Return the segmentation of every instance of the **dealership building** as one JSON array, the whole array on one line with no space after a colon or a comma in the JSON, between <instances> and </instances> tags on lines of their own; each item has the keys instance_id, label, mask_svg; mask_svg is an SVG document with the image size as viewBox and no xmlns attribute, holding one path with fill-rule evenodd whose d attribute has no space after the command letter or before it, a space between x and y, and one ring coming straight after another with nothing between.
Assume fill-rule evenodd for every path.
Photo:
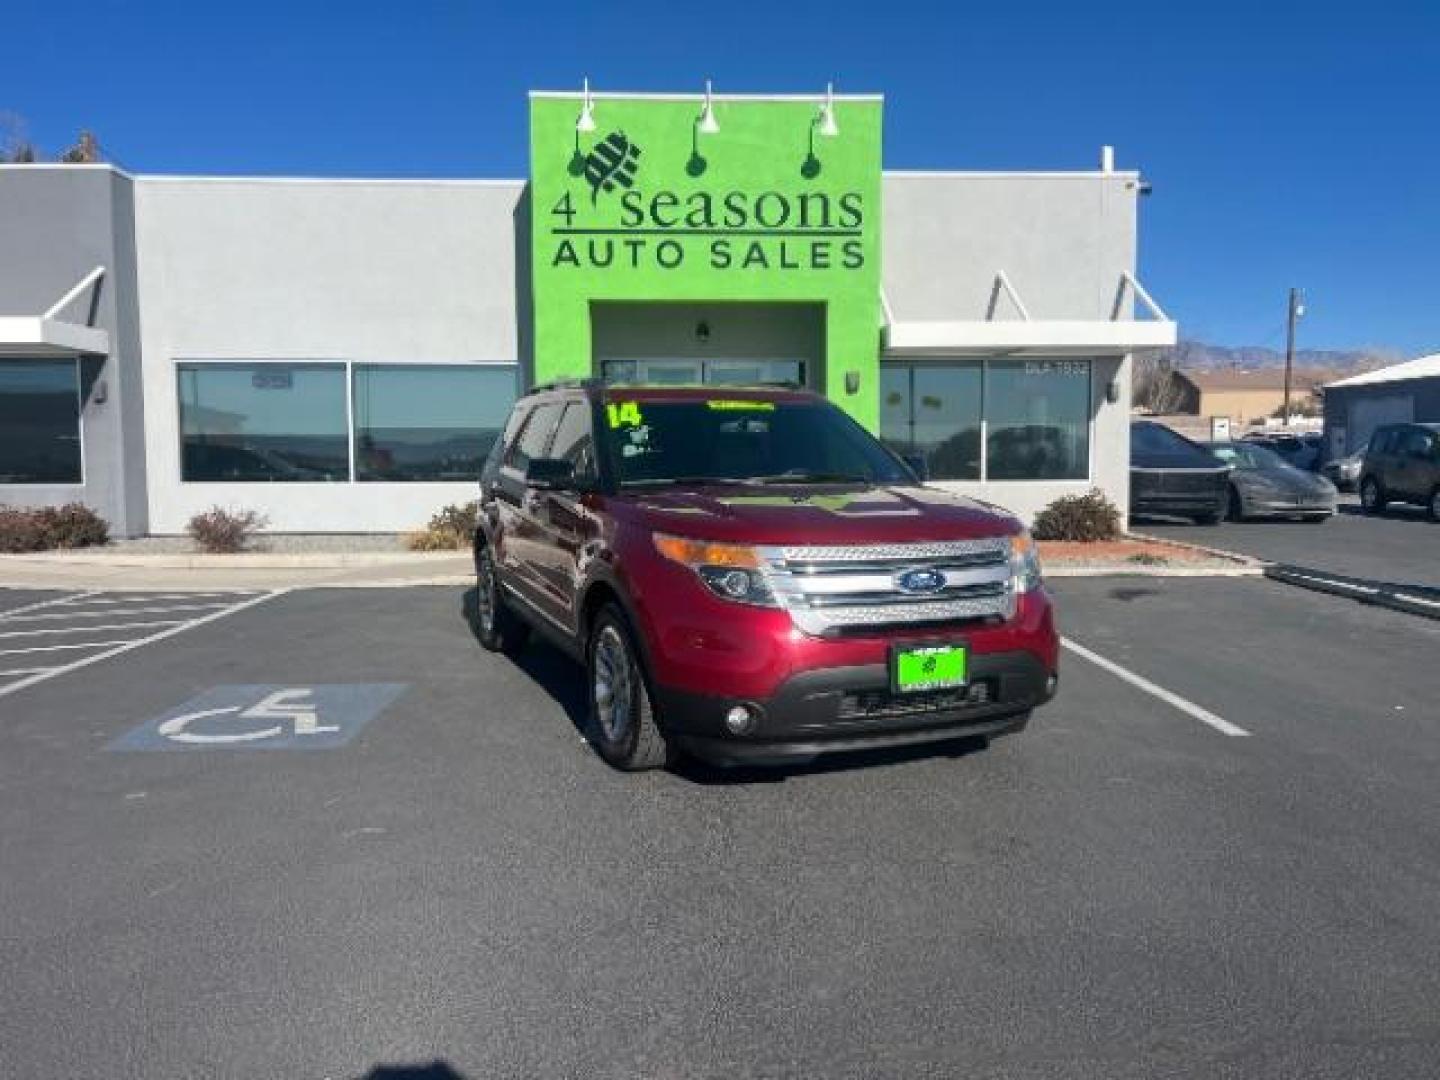
<instances>
[{"instance_id":1,"label":"dealership building","mask_svg":"<svg viewBox=\"0 0 1440 1080\"><path fill-rule=\"evenodd\" d=\"M261 511L274 531L385 532L415 528L440 506L473 498L479 465L520 391L535 383L600 374L616 381L742 383L795 381L824 394L900 452L925 454L932 481L1030 515L1058 496L1098 487L1127 504L1131 356L1175 342L1176 328L1135 279L1140 175L1115 169L1107 148L1095 170L1044 172L888 171L881 166L883 99L873 96L533 93L529 101L530 178L513 180L414 180L137 176L107 165L0 166L0 504L29 506L84 501L106 517L117 535L178 534L192 515L215 504Z\"/></svg>"}]
</instances>

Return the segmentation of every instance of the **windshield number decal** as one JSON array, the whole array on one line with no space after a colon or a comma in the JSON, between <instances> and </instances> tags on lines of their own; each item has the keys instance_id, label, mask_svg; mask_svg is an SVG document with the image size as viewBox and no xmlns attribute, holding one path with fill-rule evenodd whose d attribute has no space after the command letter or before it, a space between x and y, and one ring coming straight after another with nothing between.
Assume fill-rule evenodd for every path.
<instances>
[{"instance_id":1,"label":"windshield number decal","mask_svg":"<svg viewBox=\"0 0 1440 1080\"><path fill-rule=\"evenodd\" d=\"M638 427L644 422L638 403L633 401L607 403L607 416L609 425L613 430L624 426Z\"/></svg>"}]
</instances>

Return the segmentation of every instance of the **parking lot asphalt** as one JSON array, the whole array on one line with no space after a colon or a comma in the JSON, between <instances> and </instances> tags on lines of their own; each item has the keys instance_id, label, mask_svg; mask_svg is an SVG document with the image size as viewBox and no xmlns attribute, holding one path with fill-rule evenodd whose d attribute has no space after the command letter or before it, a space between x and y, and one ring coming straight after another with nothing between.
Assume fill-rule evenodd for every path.
<instances>
[{"instance_id":1,"label":"parking lot asphalt","mask_svg":"<svg viewBox=\"0 0 1440 1080\"><path fill-rule=\"evenodd\" d=\"M1343 496L1339 514L1320 525L1283 520L1224 522L1210 527L1164 519L1135 519L1131 525L1137 532L1229 550L1273 562L1285 563L1371 580L1440 587L1440 525L1430 522L1422 509L1392 505L1383 515L1370 516L1363 514L1352 496Z\"/></svg>"},{"instance_id":2,"label":"parking lot asphalt","mask_svg":"<svg viewBox=\"0 0 1440 1080\"><path fill-rule=\"evenodd\" d=\"M541 645L514 662L482 652L468 629L461 589L293 592L0 697L0 1076L563 1077L1432 1077L1440 1071L1440 796L1435 624L1257 580L1090 579L1057 584L1064 633L1076 644L1247 732L1233 738L1111 671L1066 652L1060 698L1022 734L992 744L872 755L790 770L619 775L605 767L576 733L583 692L574 667ZM158 729L212 736L228 722L200 715L264 699L259 715L301 729L305 692L354 685L393 688L366 725L321 708L322 750L204 743L151 752Z\"/></svg>"}]
</instances>

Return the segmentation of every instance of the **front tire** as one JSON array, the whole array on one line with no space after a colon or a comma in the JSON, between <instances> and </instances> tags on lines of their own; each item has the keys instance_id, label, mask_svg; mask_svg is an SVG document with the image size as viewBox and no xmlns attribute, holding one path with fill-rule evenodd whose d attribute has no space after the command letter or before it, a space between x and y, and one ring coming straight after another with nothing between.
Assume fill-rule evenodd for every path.
<instances>
[{"instance_id":1,"label":"front tire","mask_svg":"<svg viewBox=\"0 0 1440 1080\"><path fill-rule=\"evenodd\" d=\"M1363 511L1369 514L1377 514L1383 512L1388 502L1383 489L1375 477L1365 477L1360 484L1360 499Z\"/></svg>"},{"instance_id":2,"label":"front tire","mask_svg":"<svg viewBox=\"0 0 1440 1080\"><path fill-rule=\"evenodd\" d=\"M586 728L587 737L608 764L623 771L640 771L663 768L671 763L674 755L659 727L631 629L620 608L608 603L595 618L586 649L590 707Z\"/></svg>"},{"instance_id":3,"label":"front tire","mask_svg":"<svg viewBox=\"0 0 1440 1080\"><path fill-rule=\"evenodd\" d=\"M1245 517L1245 511L1242 497L1238 489L1232 485L1229 490L1227 514L1228 521L1241 522Z\"/></svg>"},{"instance_id":4,"label":"front tire","mask_svg":"<svg viewBox=\"0 0 1440 1080\"><path fill-rule=\"evenodd\" d=\"M1428 516L1432 522L1440 522L1440 485L1438 485L1432 490L1427 506L1427 512Z\"/></svg>"},{"instance_id":5,"label":"front tire","mask_svg":"<svg viewBox=\"0 0 1440 1080\"><path fill-rule=\"evenodd\" d=\"M476 548L475 557L477 578L476 635L483 647L490 651L513 655L519 652L527 644L530 634L529 628L504 602L492 553L489 544Z\"/></svg>"}]
</instances>

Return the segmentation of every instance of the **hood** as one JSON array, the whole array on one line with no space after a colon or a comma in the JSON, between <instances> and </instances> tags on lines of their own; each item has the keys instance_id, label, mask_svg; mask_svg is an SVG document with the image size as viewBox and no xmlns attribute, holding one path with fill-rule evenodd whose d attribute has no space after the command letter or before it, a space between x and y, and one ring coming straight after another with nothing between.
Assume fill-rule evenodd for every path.
<instances>
[{"instance_id":1,"label":"hood","mask_svg":"<svg viewBox=\"0 0 1440 1080\"><path fill-rule=\"evenodd\" d=\"M649 529L709 540L759 544L796 545L899 543L979 538L1015 534L1022 527L1017 519L1001 509L950 492L913 486L874 486L846 485L753 487L737 485L621 493L614 502L642 519Z\"/></svg>"},{"instance_id":2,"label":"hood","mask_svg":"<svg viewBox=\"0 0 1440 1080\"><path fill-rule=\"evenodd\" d=\"M1233 476L1242 483L1248 482L1253 486L1268 487L1296 494L1312 494L1324 491L1332 486L1329 481L1320 476L1292 466L1287 465L1282 467L1237 470Z\"/></svg>"}]
</instances>

